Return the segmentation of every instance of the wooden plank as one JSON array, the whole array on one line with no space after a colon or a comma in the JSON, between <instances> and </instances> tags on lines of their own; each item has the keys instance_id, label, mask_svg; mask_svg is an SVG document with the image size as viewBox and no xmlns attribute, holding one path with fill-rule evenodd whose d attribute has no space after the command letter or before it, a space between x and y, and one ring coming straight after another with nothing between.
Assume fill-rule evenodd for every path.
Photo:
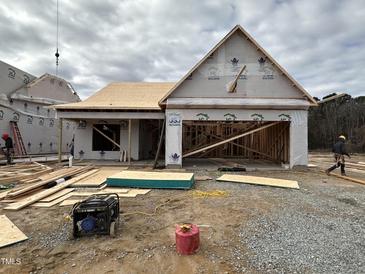
<instances>
[{"instance_id":1,"label":"wooden plank","mask_svg":"<svg viewBox=\"0 0 365 274\"><path fill-rule=\"evenodd\" d=\"M152 190L150 189L133 189L126 193L117 193L120 198L133 198L137 196L138 195L142 195L146 194ZM76 199L78 198L73 198L68 200L64 200L59 206L66 206L73 205L78 202L80 202L86 199L93 194L86 192L87 193L83 193L83 195L76 195L79 196L87 196L87 197ZM115 191L111 191L111 192L100 193L100 192L94 194L102 194L115 193ZM74 194L77 194L77 192L73 192L75 193L69 193L72 194L74 197Z\"/></svg>"},{"instance_id":2,"label":"wooden plank","mask_svg":"<svg viewBox=\"0 0 365 274\"><path fill-rule=\"evenodd\" d=\"M120 188L119 190L114 188L106 188L101 191L93 192L74 192L70 193L72 197L89 197L93 195L100 194L104 194L117 193L120 198L132 198L137 196L138 195L142 195L146 194L152 190L150 189L124 189Z\"/></svg>"},{"instance_id":3,"label":"wooden plank","mask_svg":"<svg viewBox=\"0 0 365 274\"><path fill-rule=\"evenodd\" d=\"M365 181L358 179L346 176L339 175L334 173L330 173L330 176L334 176L339 178L353 182L365 185Z\"/></svg>"},{"instance_id":4,"label":"wooden plank","mask_svg":"<svg viewBox=\"0 0 365 274\"><path fill-rule=\"evenodd\" d=\"M65 169L59 169L57 170L56 170L47 174L36 177L38 178L24 180L23 182L26 183L32 183L38 181L46 180L47 179L52 178L57 175L63 175L65 171ZM74 170L78 169L74 167L72 168L67 168L67 170Z\"/></svg>"},{"instance_id":5,"label":"wooden plank","mask_svg":"<svg viewBox=\"0 0 365 274\"><path fill-rule=\"evenodd\" d=\"M47 203L52 201L64 195L73 191L74 191L74 188L67 188L63 189L47 197L44 197L46 198L40 200L39 202L43 202Z\"/></svg>"},{"instance_id":6,"label":"wooden plank","mask_svg":"<svg viewBox=\"0 0 365 274\"><path fill-rule=\"evenodd\" d=\"M128 124L128 164L131 165L131 148L132 140L131 136L132 132L131 134L132 128L132 121L133 120L129 119Z\"/></svg>"},{"instance_id":7,"label":"wooden plank","mask_svg":"<svg viewBox=\"0 0 365 274\"><path fill-rule=\"evenodd\" d=\"M73 193L71 192L72 193L68 193L50 202L37 202L33 204L30 205L33 207L39 207L48 208L53 206L71 197L72 197Z\"/></svg>"},{"instance_id":8,"label":"wooden plank","mask_svg":"<svg viewBox=\"0 0 365 274\"><path fill-rule=\"evenodd\" d=\"M281 122L279 122L278 120L278 122L274 122L263 126L249 131L238 135L227 139L223 141L218 142L214 144L209 145L194 151L188 153L184 155L183 156L183 157L187 157L204 151L211 148L224 144L228 143L232 141L240 138L254 133L273 126Z\"/></svg>"},{"instance_id":9,"label":"wooden plank","mask_svg":"<svg viewBox=\"0 0 365 274\"><path fill-rule=\"evenodd\" d=\"M130 189L114 187L110 187L101 190L95 191L76 191L72 193L72 196L90 196L96 194L107 194L111 193L124 194L129 193Z\"/></svg>"},{"instance_id":10,"label":"wooden plank","mask_svg":"<svg viewBox=\"0 0 365 274\"><path fill-rule=\"evenodd\" d=\"M0 247L4 247L13 244L23 241L28 239L28 237L16 226L8 219L6 215L0 215L0 228L1 226L0 233Z\"/></svg>"},{"instance_id":11,"label":"wooden plank","mask_svg":"<svg viewBox=\"0 0 365 274\"><path fill-rule=\"evenodd\" d=\"M242 175L235 175L225 174L215 180L220 181L225 181L239 183L243 183L259 185L270 186L299 189L299 186L297 181L289 180L278 179L263 177L250 176Z\"/></svg>"},{"instance_id":12,"label":"wooden plank","mask_svg":"<svg viewBox=\"0 0 365 274\"><path fill-rule=\"evenodd\" d=\"M195 176L195 180L198 181L202 181L211 180L213 179L209 176L204 175L200 176Z\"/></svg>"},{"instance_id":13,"label":"wooden plank","mask_svg":"<svg viewBox=\"0 0 365 274\"><path fill-rule=\"evenodd\" d=\"M48 170L43 170L39 171L30 173L16 172L17 173L11 172L3 176L1 176L0 183L5 183L16 182L20 181L37 177L43 174L51 172Z\"/></svg>"},{"instance_id":14,"label":"wooden plank","mask_svg":"<svg viewBox=\"0 0 365 274\"><path fill-rule=\"evenodd\" d=\"M72 187L97 187L101 185L106 182L107 178L108 177L115 174L119 173L121 170L125 170L128 168L126 167L108 168L102 167L98 172L72 185Z\"/></svg>"},{"instance_id":15,"label":"wooden plank","mask_svg":"<svg viewBox=\"0 0 365 274\"><path fill-rule=\"evenodd\" d=\"M69 180L63 183L61 183L49 189L45 190L30 197L22 200L18 202L12 204L4 208L4 209L11 210L18 210L23 208L40 200L65 188L70 185L98 171L96 170L98 169L94 169Z\"/></svg>"},{"instance_id":16,"label":"wooden plank","mask_svg":"<svg viewBox=\"0 0 365 274\"><path fill-rule=\"evenodd\" d=\"M72 205L73 207L73 205L86 199L88 198L80 198L78 199L71 199L62 201L59 206L61 207L64 206L68 206Z\"/></svg>"},{"instance_id":17,"label":"wooden plank","mask_svg":"<svg viewBox=\"0 0 365 274\"><path fill-rule=\"evenodd\" d=\"M0 199L1 199L5 198L8 194L9 193L13 190L11 189L9 190L7 190L0 192Z\"/></svg>"},{"instance_id":18,"label":"wooden plank","mask_svg":"<svg viewBox=\"0 0 365 274\"><path fill-rule=\"evenodd\" d=\"M77 170L73 169L70 171L65 171L64 174L60 174L45 180L43 180L40 182L35 183L22 189L21 190L9 193L9 197L15 197L21 194L25 193L34 189L45 185L48 183L67 176L72 176L78 173L91 169L92 167L87 166L87 167L78 168Z\"/></svg>"}]
</instances>

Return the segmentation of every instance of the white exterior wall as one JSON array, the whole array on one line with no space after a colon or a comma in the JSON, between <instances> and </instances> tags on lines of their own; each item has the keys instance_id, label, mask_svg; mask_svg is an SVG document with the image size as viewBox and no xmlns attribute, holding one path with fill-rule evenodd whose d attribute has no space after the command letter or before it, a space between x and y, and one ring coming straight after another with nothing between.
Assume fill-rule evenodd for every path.
<instances>
[{"instance_id":1,"label":"white exterior wall","mask_svg":"<svg viewBox=\"0 0 365 274\"><path fill-rule=\"evenodd\" d=\"M282 72L267 59L262 52L257 50L255 46L238 32L234 34L217 49L212 56L205 61L192 73L191 78L186 79L168 98L182 98L186 97L197 98L245 98L249 97L254 98L290 98L303 99L303 93L296 87L292 83ZM237 90L235 93L228 93L226 89L227 84L234 79L244 64L246 68L238 81ZM259 58L263 58L266 61L260 65ZM237 63L232 63L233 58L237 60Z\"/></svg>"},{"instance_id":2,"label":"white exterior wall","mask_svg":"<svg viewBox=\"0 0 365 274\"><path fill-rule=\"evenodd\" d=\"M292 117L290 127L290 167L301 165L308 165L308 111L296 111L292 113Z\"/></svg>"},{"instance_id":3,"label":"white exterior wall","mask_svg":"<svg viewBox=\"0 0 365 274\"><path fill-rule=\"evenodd\" d=\"M198 120L221 121L228 120L226 113L236 115L235 121L254 121L256 113L263 116L263 121L280 121L289 119L280 114L290 115L290 168L296 165L307 165L308 161L307 140L307 118L308 112L305 110L257 110L223 109L166 109L166 141L165 164L167 166L182 166L182 122L185 120Z\"/></svg>"},{"instance_id":4,"label":"white exterior wall","mask_svg":"<svg viewBox=\"0 0 365 274\"><path fill-rule=\"evenodd\" d=\"M22 137L25 148L28 154L33 154L58 153L58 129L59 121L55 117L55 112L50 109L49 111L44 107L45 105L28 102L26 108L24 105L25 101L14 100L10 106L8 101L0 102L0 135L5 132L9 133L14 140L10 127L10 121L17 121L18 127ZM62 152L68 152L69 150L67 144L71 143L72 138L76 125L73 121L65 120L63 126L63 133ZM1 147L4 145L4 141L0 140ZM36 110L38 106L40 110ZM8 107L3 106L8 104Z\"/></svg>"},{"instance_id":5,"label":"white exterior wall","mask_svg":"<svg viewBox=\"0 0 365 274\"><path fill-rule=\"evenodd\" d=\"M101 156L100 151L92 151L92 124L100 124L101 122L97 120L86 120L86 128L77 128L75 134L75 142L74 149L75 159L81 159L80 151L84 151L83 159L92 160L119 160L121 151L105 151L105 155ZM139 120L132 120L131 143L131 157L134 161L139 159ZM121 150L126 150L128 154L128 121L123 121L123 123L119 120L108 120L107 122L110 124L121 124L120 138L120 142Z\"/></svg>"},{"instance_id":6,"label":"white exterior wall","mask_svg":"<svg viewBox=\"0 0 365 274\"><path fill-rule=\"evenodd\" d=\"M0 94L3 94L8 95L15 90L32 81L37 78L36 77L15 67L8 64L4 62L0 61Z\"/></svg>"}]
</instances>

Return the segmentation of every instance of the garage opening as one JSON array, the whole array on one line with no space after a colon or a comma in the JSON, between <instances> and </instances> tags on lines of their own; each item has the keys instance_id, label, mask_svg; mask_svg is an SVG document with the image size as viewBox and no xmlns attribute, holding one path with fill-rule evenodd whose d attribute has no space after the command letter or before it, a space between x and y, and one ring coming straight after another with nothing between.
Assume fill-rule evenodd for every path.
<instances>
[{"instance_id":1,"label":"garage opening","mask_svg":"<svg viewBox=\"0 0 365 274\"><path fill-rule=\"evenodd\" d=\"M189 157L206 158L230 158L253 159L263 159L272 161L278 163L289 163L289 135L290 121L269 122L253 121L183 121L183 158Z\"/></svg>"}]
</instances>

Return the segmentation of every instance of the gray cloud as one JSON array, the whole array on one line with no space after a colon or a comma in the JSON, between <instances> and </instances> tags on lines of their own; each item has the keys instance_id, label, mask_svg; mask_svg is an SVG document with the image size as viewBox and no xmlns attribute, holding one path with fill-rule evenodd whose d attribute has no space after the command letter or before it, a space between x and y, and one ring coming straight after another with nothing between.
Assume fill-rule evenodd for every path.
<instances>
[{"instance_id":1,"label":"gray cloud","mask_svg":"<svg viewBox=\"0 0 365 274\"><path fill-rule=\"evenodd\" d=\"M305 1L295 0L270 0L254 1L232 0L173 1L165 0L127 0L121 1L77 0L60 0L60 61L59 74L71 82L80 95L84 98L110 82L119 81L177 81L236 24L240 24L282 65L313 95L320 97L335 91L347 92L355 96L365 94L364 90L365 34L365 5L362 0L350 0L344 1L322 0ZM36 75L40 75L46 72L55 73L56 19L56 1L42 0L35 1L13 0L4 2L0 7L0 59Z\"/></svg>"}]
</instances>

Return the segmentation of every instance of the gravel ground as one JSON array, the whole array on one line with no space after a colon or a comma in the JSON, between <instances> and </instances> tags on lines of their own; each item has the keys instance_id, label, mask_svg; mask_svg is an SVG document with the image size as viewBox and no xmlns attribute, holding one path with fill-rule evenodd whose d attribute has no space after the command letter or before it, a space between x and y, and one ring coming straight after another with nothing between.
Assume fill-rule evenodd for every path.
<instances>
[{"instance_id":1,"label":"gravel ground","mask_svg":"<svg viewBox=\"0 0 365 274\"><path fill-rule=\"evenodd\" d=\"M365 273L365 198L364 191L354 192L350 189L338 191L338 187L323 184L315 186L311 191L304 188L298 191L272 190L270 194L270 199L280 199L280 204L268 214L256 214L253 210L254 217L240 227L239 234L239 241L242 246L236 246L232 253L233 257L247 258L249 267L260 272L275 273ZM236 263L235 268L236 272L244 272L246 268Z\"/></svg>"},{"instance_id":2,"label":"gravel ground","mask_svg":"<svg viewBox=\"0 0 365 274\"><path fill-rule=\"evenodd\" d=\"M149 213L153 212L155 207L168 199L171 201L159 209L156 215L150 216L135 215L123 216L116 238L105 236L82 237L76 240L70 237L72 230L71 223L65 221L64 215L70 213L70 207L55 207L47 209L29 207L22 211L5 211L0 207L0 213L5 214L28 236L29 240L1 249L0 257L9 258L21 258L22 265L0 265L0 273L38 273L196 273L357 273L365 273L365 186L332 177L328 177L317 170L305 170L248 172L243 174L294 180L299 180L300 190L286 189L214 181L223 172L198 170L197 175L209 175L213 180L196 182L194 189L205 191L224 190L229 194L223 197L194 197L192 191L170 190L154 190L146 195L122 199L121 208L124 213L139 211ZM182 256L175 252L175 224L190 222L201 225L200 234L201 245L196 255Z\"/></svg>"}]
</instances>

